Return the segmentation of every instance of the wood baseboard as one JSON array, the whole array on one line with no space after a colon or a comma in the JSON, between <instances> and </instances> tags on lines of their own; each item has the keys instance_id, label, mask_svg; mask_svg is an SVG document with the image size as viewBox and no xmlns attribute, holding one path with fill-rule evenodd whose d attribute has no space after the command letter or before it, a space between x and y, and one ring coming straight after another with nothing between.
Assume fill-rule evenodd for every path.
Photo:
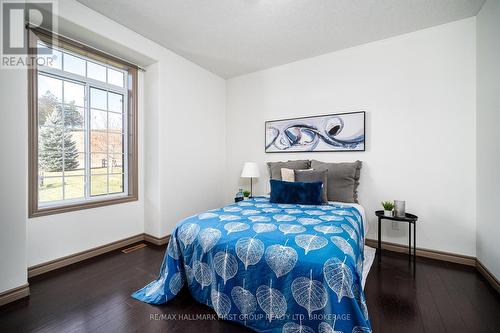
<instances>
[{"instance_id":1,"label":"wood baseboard","mask_svg":"<svg viewBox=\"0 0 500 333\"><path fill-rule=\"evenodd\" d=\"M27 283L23 285L0 293L0 306L20 299L26 297L28 297L30 294L29 284Z\"/></svg>"},{"instance_id":2,"label":"wood baseboard","mask_svg":"<svg viewBox=\"0 0 500 333\"><path fill-rule=\"evenodd\" d=\"M476 258L474 257L441 251L434 250L421 248L416 248L416 256L428 258L460 264L470 266L476 267ZM408 246L403 245L395 243L387 242L382 241L382 249L394 252L404 253L408 253ZM373 239L366 239L365 242L366 245L376 248L378 247L378 241Z\"/></svg>"},{"instance_id":3,"label":"wood baseboard","mask_svg":"<svg viewBox=\"0 0 500 333\"><path fill-rule=\"evenodd\" d=\"M144 241L148 242L155 245L163 245L167 244L170 238L170 235L169 235L159 238L156 237L148 234L144 234Z\"/></svg>"},{"instance_id":4,"label":"wood baseboard","mask_svg":"<svg viewBox=\"0 0 500 333\"><path fill-rule=\"evenodd\" d=\"M500 281L483 265L479 259L477 259L476 262L476 268L498 293L500 294Z\"/></svg>"},{"instance_id":5,"label":"wood baseboard","mask_svg":"<svg viewBox=\"0 0 500 333\"><path fill-rule=\"evenodd\" d=\"M112 251L125 247L138 242L145 241L158 246L167 244L170 237L170 235L160 238L147 234L139 234L134 236L97 247L74 254L53 260L40 264L28 267L28 278L34 277L78 262Z\"/></svg>"},{"instance_id":6,"label":"wood baseboard","mask_svg":"<svg viewBox=\"0 0 500 333\"><path fill-rule=\"evenodd\" d=\"M28 278L34 277L44 273L70 265L114 250L116 250L127 246L144 240L144 234L140 234L130 237L104 245L87 250L74 254L53 260L40 264L28 267Z\"/></svg>"},{"instance_id":7,"label":"wood baseboard","mask_svg":"<svg viewBox=\"0 0 500 333\"><path fill-rule=\"evenodd\" d=\"M478 272L487 280L496 291L500 294L500 283L498 279L482 264L480 260L475 257L428 249L416 248L416 255L420 257L424 257L442 261L450 262L475 267ZM408 246L395 243L387 242L382 241L382 249L394 252L404 253L408 253ZM373 239L365 239L365 244L376 249L378 246L378 241Z\"/></svg>"}]
</instances>

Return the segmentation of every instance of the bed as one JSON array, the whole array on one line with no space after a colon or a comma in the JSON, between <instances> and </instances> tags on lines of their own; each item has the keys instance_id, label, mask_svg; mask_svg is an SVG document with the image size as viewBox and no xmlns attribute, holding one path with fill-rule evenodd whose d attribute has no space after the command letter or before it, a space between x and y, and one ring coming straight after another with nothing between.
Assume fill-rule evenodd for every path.
<instances>
[{"instance_id":1,"label":"bed","mask_svg":"<svg viewBox=\"0 0 500 333\"><path fill-rule=\"evenodd\" d=\"M219 318L238 322L258 332L286 333L371 332L371 328L362 283L364 238L366 231L364 211L360 205L336 203L315 206L287 204L271 204L268 197L257 197L186 218L177 225L171 236L158 278L133 294L134 298L152 304L162 304L174 298L183 287L187 287L195 300L213 308Z\"/></svg>"}]
</instances>

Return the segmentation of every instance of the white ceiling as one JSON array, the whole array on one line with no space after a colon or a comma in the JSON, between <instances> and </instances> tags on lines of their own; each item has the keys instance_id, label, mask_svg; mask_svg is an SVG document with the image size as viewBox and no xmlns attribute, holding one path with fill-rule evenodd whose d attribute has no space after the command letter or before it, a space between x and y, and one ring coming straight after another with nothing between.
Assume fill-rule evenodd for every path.
<instances>
[{"instance_id":1,"label":"white ceiling","mask_svg":"<svg viewBox=\"0 0 500 333\"><path fill-rule=\"evenodd\" d=\"M223 77L228 78L362 44L476 15L485 0L146 0L77 0L83 4L211 71Z\"/></svg>"}]
</instances>

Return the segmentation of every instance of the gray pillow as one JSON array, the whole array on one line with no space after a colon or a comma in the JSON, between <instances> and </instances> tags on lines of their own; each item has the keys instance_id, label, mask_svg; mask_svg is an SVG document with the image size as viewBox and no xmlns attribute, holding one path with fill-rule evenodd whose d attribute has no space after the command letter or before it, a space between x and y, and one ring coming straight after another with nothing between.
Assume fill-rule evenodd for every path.
<instances>
[{"instance_id":1,"label":"gray pillow","mask_svg":"<svg viewBox=\"0 0 500 333\"><path fill-rule=\"evenodd\" d=\"M316 170L294 170L295 176L295 181L298 182L310 183L311 182L317 182L319 181L323 183L322 192L322 199L323 203L328 203L327 192L327 187L328 179L327 181L328 174L328 170Z\"/></svg>"},{"instance_id":2,"label":"gray pillow","mask_svg":"<svg viewBox=\"0 0 500 333\"><path fill-rule=\"evenodd\" d=\"M327 170L328 174L327 187L327 196L329 201L337 201L349 203L358 203L357 190L359 184L360 170L363 162L359 161L350 163L346 162L340 163L329 163L313 160L311 162L311 167L316 170Z\"/></svg>"},{"instance_id":3,"label":"gray pillow","mask_svg":"<svg viewBox=\"0 0 500 333\"><path fill-rule=\"evenodd\" d=\"M296 161L278 162L268 162L269 174L270 172L270 178L273 179L281 180L281 168L286 168L295 170L300 169L309 169L310 167L310 161L308 160L294 160Z\"/></svg>"}]
</instances>

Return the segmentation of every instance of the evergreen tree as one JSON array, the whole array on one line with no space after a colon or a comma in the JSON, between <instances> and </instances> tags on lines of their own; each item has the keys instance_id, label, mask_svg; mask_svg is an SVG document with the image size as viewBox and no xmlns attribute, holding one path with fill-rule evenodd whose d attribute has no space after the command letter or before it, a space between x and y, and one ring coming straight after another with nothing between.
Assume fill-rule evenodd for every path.
<instances>
[{"instance_id":1,"label":"evergreen tree","mask_svg":"<svg viewBox=\"0 0 500 333\"><path fill-rule=\"evenodd\" d=\"M43 127L40 132L40 149L39 163L42 170L57 172L62 171L64 166L65 170L72 170L78 168L78 152L76 146L76 142L72 139L71 134L63 130L63 111L61 106L56 106L56 108L47 118L45 123L46 127ZM64 163L62 154L64 150ZM75 113L79 115L76 111Z\"/></svg>"},{"instance_id":2,"label":"evergreen tree","mask_svg":"<svg viewBox=\"0 0 500 333\"><path fill-rule=\"evenodd\" d=\"M38 98L38 120L40 125L51 125L47 122L51 114L56 110L60 112L62 110L57 110L57 109L61 107L56 96L49 91L46 92L46 93ZM73 102L70 104L66 104L64 107L64 112L65 126L74 127L79 127L83 125L83 119L81 114L77 110Z\"/></svg>"}]
</instances>

